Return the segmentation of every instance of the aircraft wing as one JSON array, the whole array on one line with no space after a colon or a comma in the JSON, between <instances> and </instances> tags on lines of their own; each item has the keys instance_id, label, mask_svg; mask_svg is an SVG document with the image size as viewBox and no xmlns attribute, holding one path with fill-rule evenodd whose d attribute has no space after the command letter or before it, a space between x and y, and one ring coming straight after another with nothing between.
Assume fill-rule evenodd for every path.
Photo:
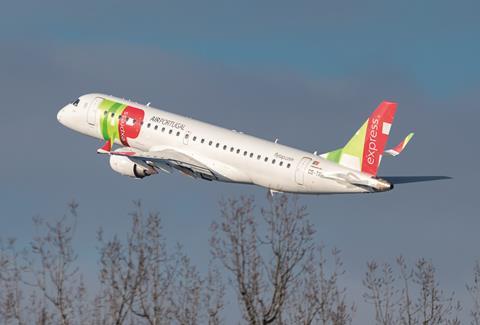
<instances>
[{"instance_id":1,"label":"aircraft wing","mask_svg":"<svg viewBox=\"0 0 480 325\"><path fill-rule=\"evenodd\" d=\"M189 176L196 178L202 178L208 180L216 179L214 172L204 164L187 154L171 149L166 149L158 151L153 151L145 152L129 150L125 148L124 149L110 152L110 155L114 155L127 157L133 162L145 167L154 167L166 172L168 172L173 168Z\"/></svg>"}]
</instances>

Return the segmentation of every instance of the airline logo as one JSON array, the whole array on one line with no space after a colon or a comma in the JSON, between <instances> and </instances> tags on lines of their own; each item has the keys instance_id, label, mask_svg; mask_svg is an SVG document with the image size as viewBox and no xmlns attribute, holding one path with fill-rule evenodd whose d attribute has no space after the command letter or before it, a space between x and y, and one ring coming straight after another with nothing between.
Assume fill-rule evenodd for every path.
<instances>
[{"instance_id":1,"label":"airline logo","mask_svg":"<svg viewBox=\"0 0 480 325\"><path fill-rule=\"evenodd\" d=\"M99 123L102 135L105 141L109 142L111 146L117 138L122 144L126 146L129 146L128 140L137 138L140 132L144 119L145 113L142 109L118 103L105 99L99 104L98 108L100 111L100 123Z\"/></svg>"},{"instance_id":2,"label":"airline logo","mask_svg":"<svg viewBox=\"0 0 480 325\"><path fill-rule=\"evenodd\" d=\"M376 175L377 171L383 151L387 142L390 130L396 110L396 104L389 102L382 102L369 118L368 121L363 150L362 165L361 171L374 175Z\"/></svg>"},{"instance_id":3,"label":"airline logo","mask_svg":"<svg viewBox=\"0 0 480 325\"><path fill-rule=\"evenodd\" d=\"M320 161L316 160L312 162L312 167L319 169L321 169L320 165Z\"/></svg>"}]
</instances>

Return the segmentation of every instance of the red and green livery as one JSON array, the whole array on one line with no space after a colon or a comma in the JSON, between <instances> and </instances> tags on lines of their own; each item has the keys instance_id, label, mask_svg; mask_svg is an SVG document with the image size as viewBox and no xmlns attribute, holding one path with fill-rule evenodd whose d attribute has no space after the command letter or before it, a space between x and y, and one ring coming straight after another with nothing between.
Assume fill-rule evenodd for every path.
<instances>
[{"instance_id":1,"label":"red and green livery","mask_svg":"<svg viewBox=\"0 0 480 325\"><path fill-rule=\"evenodd\" d=\"M106 143L103 149L110 151L112 145L118 138L122 144L126 146L129 146L128 140L137 138L139 134L144 120L145 112L141 109L105 99L104 98L97 108L100 110L100 131Z\"/></svg>"}]
</instances>

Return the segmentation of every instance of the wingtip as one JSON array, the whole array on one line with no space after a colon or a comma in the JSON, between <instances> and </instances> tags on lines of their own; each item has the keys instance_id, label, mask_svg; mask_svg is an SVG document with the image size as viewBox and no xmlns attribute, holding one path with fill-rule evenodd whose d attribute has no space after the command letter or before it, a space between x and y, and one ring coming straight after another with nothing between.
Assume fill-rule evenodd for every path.
<instances>
[{"instance_id":1,"label":"wingtip","mask_svg":"<svg viewBox=\"0 0 480 325\"><path fill-rule=\"evenodd\" d=\"M97 150L97 154L110 154L110 151L105 150L101 148L100 148L98 149Z\"/></svg>"}]
</instances>

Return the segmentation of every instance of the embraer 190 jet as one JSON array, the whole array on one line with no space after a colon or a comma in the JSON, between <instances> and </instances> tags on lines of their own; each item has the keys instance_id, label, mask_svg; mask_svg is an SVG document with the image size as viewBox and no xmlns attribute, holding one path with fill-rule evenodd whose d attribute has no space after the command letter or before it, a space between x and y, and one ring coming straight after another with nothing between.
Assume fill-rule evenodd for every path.
<instances>
[{"instance_id":1,"label":"embraer 190 jet","mask_svg":"<svg viewBox=\"0 0 480 325\"><path fill-rule=\"evenodd\" d=\"M398 145L392 149L384 151L395 115L397 104L392 102L384 101L374 111L344 147L320 155L314 154L273 142L199 121L127 100L103 94L94 93L82 96L64 107L58 112L57 119L63 125L80 133L104 140L104 145L96 152L109 155L111 169L123 175L139 179L161 172L170 173L175 170L192 177L212 181L253 184L267 188L271 193L282 192L313 194L384 192L393 189L393 181L377 177L377 172L383 155L397 156L403 150L412 137L412 132ZM121 146L113 150L114 144Z\"/></svg>"}]
</instances>

